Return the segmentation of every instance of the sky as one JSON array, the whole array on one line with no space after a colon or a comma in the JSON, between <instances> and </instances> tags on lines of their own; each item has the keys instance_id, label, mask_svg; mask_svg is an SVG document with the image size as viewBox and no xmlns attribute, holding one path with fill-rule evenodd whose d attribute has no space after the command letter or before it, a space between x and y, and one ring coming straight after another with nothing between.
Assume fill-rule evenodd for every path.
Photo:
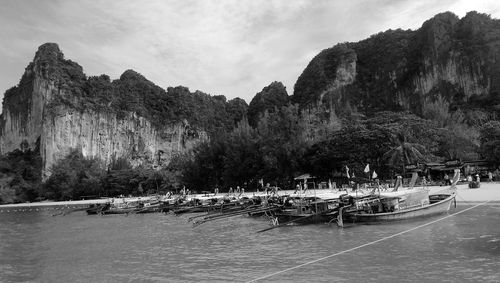
<instances>
[{"instance_id":1,"label":"sky","mask_svg":"<svg viewBox=\"0 0 500 283\"><path fill-rule=\"evenodd\" d=\"M0 12L0 99L7 89L18 84L26 66L31 62L38 47L47 42L57 43L67 59L78 62L88 76L106 74L116 80L126 69L133 69L163 88L181 85L213 95L223 95L230 99L237 97L243 98L249 103L254 96L273 81L281 81L285 86L289 95L293 94L294 84L311 59L322 50L343 42L356 42L386 29L418 29L424 21L441 12L450 11L461 17L471 10L489 14L494 18L500 18L500 5L497 0L424 0L328 0L147 0L74 0L2 0Z\"/></svg>"}]
</instances>

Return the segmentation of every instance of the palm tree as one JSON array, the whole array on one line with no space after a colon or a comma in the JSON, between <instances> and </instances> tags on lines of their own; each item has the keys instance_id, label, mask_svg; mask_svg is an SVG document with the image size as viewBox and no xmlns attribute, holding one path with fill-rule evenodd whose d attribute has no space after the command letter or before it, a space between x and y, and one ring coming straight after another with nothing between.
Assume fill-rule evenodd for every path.
<instances>
[{"instance_id":1,"label":"palm tree","mask_svg":"<svg viewBox=\"0 0 500 283\"><path fill-rule=\"evenodd\" d=\"M383 154L382 159L386 161L386 164L394 168L399 168L401 165L403 177L405 174L405 165L412 164L418 162L425 161L425 155L426 149L423 145L416 143L411 143L406 141L406 135L399 133L396 138L398 145Z\"/></svg>"}]
</instances>

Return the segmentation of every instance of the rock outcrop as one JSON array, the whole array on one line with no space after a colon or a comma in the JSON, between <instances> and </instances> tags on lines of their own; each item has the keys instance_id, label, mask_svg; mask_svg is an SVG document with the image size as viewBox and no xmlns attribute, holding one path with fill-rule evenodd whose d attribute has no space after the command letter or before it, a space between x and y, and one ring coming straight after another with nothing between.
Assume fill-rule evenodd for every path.
<instances>
[{"instance_id":1,"label":"rock outcrop","mask_svg":"<svg viewBox=\"0 0 500 283\"><path fill-rule=\"evenodd\" d=\"M356 76L356 67L357 55L355 51L344 44L340 44L329 49L324 50L314 57L303 72L299 77L295 85L292 101L301 105L317 104L323 104L326 93L330 100L334 97L338 100L341 90L345 87L353 83Z\"/></svg>"},{"instance_id":2,"label":"rock outcrop","mask_svg":"<svg viewBox=\"0 0 500 283\"><path fill-rule=\"evenodd\" d=\"M249 124L254 127L256 127L258 123L259 118L267 112L272 112L276 109L279 109L283 106L287 105L289 101L289 97L286 90L285 86L280 82L276 82L276 81L265 87L264 87L262 91L256 94L250 103L247 112Z\"/></svg>"},{"instance_id":3,"label":"rock outcrop","mask_svg":"<svg viewBox=\"0 0 500 283\"><path fill-rule=\"evenodd\" d=\"M497 102L496 108L500 109L499 97L500 91L500 21L483 14L471 12L461 19L452 13L446 12L438 15L427 21L417 30L390 30L374 35L367 39L356 43L343 43L322 51L311 61L296 82L292 101L306 107L321 105L325 103L331 104L340 114L347 109L367 115L380 111L410 111L421 116L427 105L436 101L445 101L451 110L471 108L478 101Z\"/></svg>"},{"instance_id":4,"label":"rock outcrop","mask_svg":"<svg viewBox=\"0 0 500 283\"><path fill-rule=\"evenodd\" d=\"M201 141L208 139L208 135L222 127L229 128L246 113L246 104L238 99L227 102L223 96L211 96L198 92L192 93L185 87L169 88L167 92L147 80L141 75L131 70L126 71L119 79L112 82L105 75L87 78L82 69L77 63L65 59L57 44L48 43L39 47L34 59L27 67L19 85L8 90L5 94L3 104L3 112L0 118L0 153L4 154L18 149L25 150L34 150L39 148L42 159L44 177L48 176L52 165L74 149L80 150L85 157L100 158L105 169L119 159L125 159L133 166L144 165L153 167L167 165L176 154L188 151ZM219 115L220 120L228 122L212 126L208 115Z\"/></svg>"}]
</instances>

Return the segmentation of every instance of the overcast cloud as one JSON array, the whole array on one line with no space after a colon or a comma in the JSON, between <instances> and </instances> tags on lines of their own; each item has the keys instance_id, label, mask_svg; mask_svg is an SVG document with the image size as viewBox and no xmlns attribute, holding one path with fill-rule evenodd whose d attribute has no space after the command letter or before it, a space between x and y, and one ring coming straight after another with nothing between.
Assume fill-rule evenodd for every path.
<instances>
[{"instance_id":1,"label":"overcast cloud","mask_svg":"<svg viewBox=\"0 0 500 283\"><path fill-rule=\"evenodd\" d=\"M451 11L461 17L468 11L474 10L500 18L500 6L496 0L454 1L450 0L432 1L349 0L345 1L305 0L186 0L173 1L103 0L76 1L54 0L2 0L0 12L0 91L2 98L5 91L19 82L25 68L32 59L39 45L48 42L58 43L66 58L78 62L87 75L107 74L115 80L127 69L133 69L163 88L181 85L215 95L224 95L229 99L240 97L249 102L256 93L273 81L282 81L291 95L296 80L311 59L322 50L340 42L358 41L378 32L392 28L413 29L419 28L424 21L440 12Z\"/></svg>"}]
</instances>

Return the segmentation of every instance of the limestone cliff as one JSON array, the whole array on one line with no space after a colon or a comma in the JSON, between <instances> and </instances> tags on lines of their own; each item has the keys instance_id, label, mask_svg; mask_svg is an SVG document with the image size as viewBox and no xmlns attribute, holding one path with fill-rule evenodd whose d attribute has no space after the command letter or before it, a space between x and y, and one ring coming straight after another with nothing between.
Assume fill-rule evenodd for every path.
<instances>
[{"instance_id":1,"label":"limestone cliff","mask_svg":"<svg viewBox=\"0 0 500 283\"><path fill-rule=\"evenodd\" d=\"M103 168L107 168L114 160L125 159L133 166L144 165L152 166L167 165L175 155L189 150L200 141L208 139L209 133L214 133L223 128L230 128L246 112L246 104L237 99L226 102L224 97L207 95L200 92L191 93L187 88L182 87L170 88L166 91L153 84L134 71L126 71L119 79L112 82L105 75L87 78L82 69L77 63L65 59L57 44L48 43L39 47L32 63L29 64L18 86L9 89L5 94L3 104L3 112L0 118L0 152L4 154L18 149L25 150L29 149L33 150L39 147L45 176L50 173L49 169L57 160L63 157L73 149L78 149L87 157L94 157L102 160ZM211 126L213 115L226 122Z\"/></svg>"},{"instance_id":2,"label":"limestone cliff","mask_svg":"<svg viewBox=\"0 0 500 283\"><path fill-rule=\"evenodd\" d=\"M285 86L280 82L275 81L269 85L263 88L263 90L255 95L248 107L247 115L250 126L256 127L261 116L265 114L265 112L272 112L276 109L281 109L281 107L289 103L289 97L286 90Z\"/></svg>"},{"instance_id":3,"label":"limestone cliff","mask_svg":"<svg viewBox=\"0 0 500 283\"><path fill-rule=\"evenodd\" d=\"M80 150L84 156L97 157L102 160L104 166L108 166L119 158L124 158L134 167L141 165L151 165L155 167L168 164L175 155L193 148L196 143L207 138L205 131L193 131L188 123L184 121L160 128L155 127L149 120L134 113L127 113L127 116L120 118L114 113L91 110L81 112L62 106L57 108L53 115L45 116L43 122L43 131L41 139L41 151L46 168L68 154L70 150L75 148Z\"/></svg>"},{"instance_id":4,"label":"limestone cliff","mask_svg":"<svg viewBox=\"0 0 500 283\"><path fill-rule=\"evenodd\" d=\"M356 76L356 66L357 56L355 51L344 44L340 44L329 49L324 50L311 61L298 79L295 85L294 93L292 100L297 103L304 105L317 103L321 104L324 100L325 94L329 94L329 100L333 97L338 100L340 91L346 86L352 84Z\"/></svg>"},{"instance_id":5,"label":"limestone cliff","mask_svg":"<svg viewBox=\"0 0 500 283\"><path fill-rule=\"evenodd\" d=\"M292 99L303 107L329 103L340 112L353 109L365 115L386 110L396 111L405 110L421 115L429 103L442 100L450 107L450 111L478 107L484 109L490 107L492 112L500 110L500 21L483 14L471 12L461 19L448 11L426 21L419 30L388 30L356 43L344 43L321 51L308 65L296 82Z\"/></svg>"}]
</instances>

